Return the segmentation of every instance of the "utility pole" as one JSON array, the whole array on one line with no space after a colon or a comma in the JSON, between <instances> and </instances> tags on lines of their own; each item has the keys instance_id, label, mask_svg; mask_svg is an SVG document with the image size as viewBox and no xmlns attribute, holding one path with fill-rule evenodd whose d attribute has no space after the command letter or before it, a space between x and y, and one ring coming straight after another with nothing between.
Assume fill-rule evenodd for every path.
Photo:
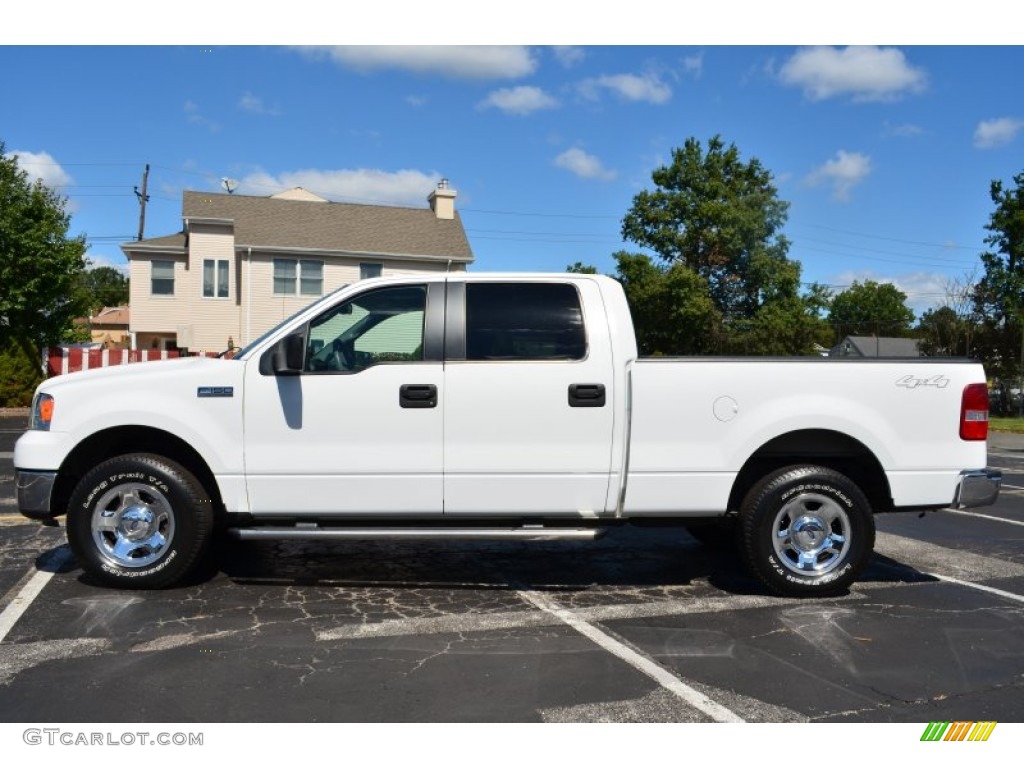
<instances>
[{"instance_id":1,"label":"utility pole","mask_svg":"<svg viewBox=\"0 0 1024 768\"><path fill-rule=\"evenodd\" d=\"M147 192L147 185L150 166L146 163L142 183L141 193L138 187L134 187L134 191L139 201L140 207L139 230L137 239L141 241L144 236L145 212L146 204L149 199Z\"/></svg>"}]
</instances>

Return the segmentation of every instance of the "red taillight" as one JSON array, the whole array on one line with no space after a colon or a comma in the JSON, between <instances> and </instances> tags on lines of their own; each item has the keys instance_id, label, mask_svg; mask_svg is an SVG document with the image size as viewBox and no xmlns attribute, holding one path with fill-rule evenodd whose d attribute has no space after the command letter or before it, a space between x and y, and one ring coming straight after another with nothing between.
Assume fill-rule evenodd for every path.
<instances>
[{"instance_id":1,"label":"red taillight","mask_svg":"<svg viewBox=\"0 0 1024 768\"><path fill-rule=\"evenodd\" d=\"M977 383L966 386L963 392L962 399L960 421L960 437L964 440L986 440L989 426L989 402L987 385L983 383Z\"/></svg>"}]
</instances>

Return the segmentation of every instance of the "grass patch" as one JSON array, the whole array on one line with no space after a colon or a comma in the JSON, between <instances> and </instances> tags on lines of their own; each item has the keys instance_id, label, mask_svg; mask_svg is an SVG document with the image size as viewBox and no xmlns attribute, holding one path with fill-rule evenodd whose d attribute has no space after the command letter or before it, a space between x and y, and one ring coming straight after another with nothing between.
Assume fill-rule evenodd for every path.
<instances>
[{"instance_id":1,"label":"grass patch","mask_svg":"<svg viewBox=\"0 0 1024 768\"><path fill-rule=\"evenodd\" d=\"M1020 434L1024 434L1024 419L1017 417L1002 417L992 416L990 419L990 428L997 431L1010 432Z\"/></svg>"}]
</instances>

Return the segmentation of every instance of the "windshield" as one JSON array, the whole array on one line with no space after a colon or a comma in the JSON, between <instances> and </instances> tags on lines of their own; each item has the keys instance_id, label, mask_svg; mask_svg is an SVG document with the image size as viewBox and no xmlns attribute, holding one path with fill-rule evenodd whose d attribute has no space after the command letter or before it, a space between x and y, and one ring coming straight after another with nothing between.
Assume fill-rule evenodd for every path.
<instances>
[{"instance_id":1,"label":"windshield","mask_svg":"<svg viewBox=\"0 0 1024 768\"><path fill-rule=\"evenodd\" d=\"M340 291L348 287L349 284L345 284L313 303L301 308L262 334L243 348L235 355L231 359L237 360L245 358L253 349L260 345L268 338L293 321L300 315L312 307L322 303L326 301Z\"/></svg>"}]
</instances>

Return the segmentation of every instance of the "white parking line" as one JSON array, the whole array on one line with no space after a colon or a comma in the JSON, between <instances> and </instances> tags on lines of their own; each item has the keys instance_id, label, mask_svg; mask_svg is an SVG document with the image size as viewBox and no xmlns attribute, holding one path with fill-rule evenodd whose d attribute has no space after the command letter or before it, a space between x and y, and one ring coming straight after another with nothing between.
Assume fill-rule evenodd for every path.
<instances>
[{"instance_id":1,"label":"white parking line","mask_svg":"<svg viewBox=\"0 0 1024 768\"><path fill-rule=\"evenodd\" d=\"M1016 525L1020 526L1024 526L1024 521L1015 520L989 515L979 513L969 512L962 510L948 509L944 511L954 514L979 518Z\"/></svg>"},{"instance_id":2,"label":"white parking line","mask_svg":"<svg viewBox=\"0 0 1024 768\"><path fill-rule=\"evenodd\" d=\"M13 459L14 454L12 453L14 452L0 452L0 459Z\"/></svg>"},{"instance_id":3,"label":"white parking line","mask_svg":"<svg viewBox=\"0 0 1024 768\"><path fill-rule=\"evenodd\" d=\"M67 549L61 548L52 553L46 564L47 570L31 569L36 571L0 615L0 643L4 640L16 623L38 596L57 570L68 560L70 554Z\"/></svg>"},{"instance_id":4,"label":"white parking line","mask_svg":"<svg viewBox=\"0 0 1024 768\"><path fill-rule=\"evenodd\" d=\"M1024 603L1024 595L1018 594L976 583L934 573L926 573L925 575L930 576L939 580L994 594L1001 597L1014 601Z\"/></svg>"},{"instance_id":5,"label":"white parking line","mask_svg":"<svg viewBox=\"0 0 1024 768\"><path fill-rule=\"evenodd\" d=\"M611 653L650 678L691 706L704 713L717 722L746 722L736 714L688 685L659 664L578 617L569 610L559 607L542 594L534 591L518 591L518 595L527 602L567 624L605 650Z\"/></svg>"}]
</instances>

